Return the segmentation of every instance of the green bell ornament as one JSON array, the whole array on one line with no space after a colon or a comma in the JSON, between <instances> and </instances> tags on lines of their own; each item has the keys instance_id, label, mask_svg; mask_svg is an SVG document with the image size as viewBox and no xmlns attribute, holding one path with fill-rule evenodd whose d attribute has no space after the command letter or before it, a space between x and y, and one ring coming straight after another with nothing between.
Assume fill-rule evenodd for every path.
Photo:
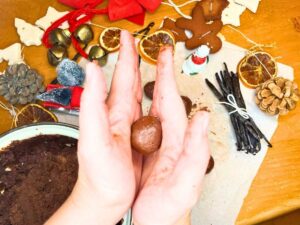
<instances>
[{"instance_id":1,"label":"green bell ornament","mask_svg":"<svg viewBox=\"0 0 300 225\"><path fill-rule=\"evenodd\" d=\"M75 30L74 35L74 36L77 40L79 42L86 45L87 44L93 40L94 36L94 34L92 28L87 24L82 24Z\"/></svg>"},{"instance_id":2,"label":"green bell ornament","mask_svg":"<svg viewBox=\"0 0 300 225\"><path fill-rule=\"evenodd\" d=\"M57 66L64 58L68 58L68 53L66 48L62 46L56 45L49 49L48 52L47 56L48 58L48 62L53 66Z\"/></svg>"},{"instance_id":3,"label":"green bell ornament","mask_svg":"<svg viewBox=\"0 0 300 225\"><path fill-rule=\"evenodd\" d=\"M107 62L108 55L105 51L104 49L97 45L94 46L93 45L89 52L88 56L89 60L94 61L92 60L96 60L98 61L100 66L104 66Z\"/></svg>"},{"instance_id":4,"label":"green bell ornament","mask_svg":"<svg viewBox=\"0 0 300 225\"><path fill-rule=\"evenodd\" d=\"M69 47L71 43L70 32L68 30L64 30L59 28L54 29L49 35L49 43L53 46L59 45L64 47L67 48Z\"/></svg>"}]
</instances>

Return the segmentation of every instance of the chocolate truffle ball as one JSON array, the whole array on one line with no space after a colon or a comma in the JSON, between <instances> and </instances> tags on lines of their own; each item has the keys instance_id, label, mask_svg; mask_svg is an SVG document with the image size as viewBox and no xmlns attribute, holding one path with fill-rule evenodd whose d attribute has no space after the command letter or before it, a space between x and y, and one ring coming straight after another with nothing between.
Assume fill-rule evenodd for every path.
<instances>
[{"instance_id":1,"label":"chocolate truffle ball","mask_svg":"<svg viewBox=\"0 0 300 225\"><path fill-rule=\"evenodd\" d=\"M131 144L134 149L139 152L145 155L152 153L158 150L161 144L162 138L162 129L160 120L156 117L150 116L145 116L135 121L137 122L134 122L131 128Z\"/></svg>"},{"instance_id":2,"label":"chocolate truffle ball","mask_svg":"<svg viewBox=\"0 0 300 225\"><path fill-rule=\"evenodd\" d=\"M187 116L190 114L192 107L192 101L186 96L181 96L182 99L185 107Z\"/></svg>"},{"instance_id":3,"label":"chocolate truffle ball","mask_svg":"<svg viewBox=\"0 0 300 225\"><path fill-rule=\"evenodd\" d=\"M153 99L153 95L155 83L155 81L151 81L153 82L148 82L144 87L144 91L146 96L150 99L152 100Z\"/></svg>"},{"instance_id":4,"label":"chocolate truffle ball","mask_svg":"<svg viewBox=\"0 0 300 225\"><path fill-rule=\"evenodd\" d=\"M210 156L210 158L206 172L206 174L210 173L214 167L214 160L212 156Z\"/></svg>"}]
</instances>

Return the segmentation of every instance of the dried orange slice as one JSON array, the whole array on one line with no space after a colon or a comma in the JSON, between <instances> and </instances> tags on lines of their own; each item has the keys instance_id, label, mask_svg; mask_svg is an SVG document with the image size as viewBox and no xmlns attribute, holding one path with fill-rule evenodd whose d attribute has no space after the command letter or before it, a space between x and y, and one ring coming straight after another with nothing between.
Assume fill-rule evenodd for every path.
<instances>
[{"instance_id":1,"label":"dried orange slice","mask_svg":"<svg viewBox=\"0 0 300 225\"><path fill-rule=\"evenodd\" d=\"M14 120L14 126L17 127L33 123L44 122L56 122L58 121L56 116L54 114L43 107L37 104L28 104L19 111Z\"/></svg>"},{"instance_id":2,"label":"dried orange slice","mask_svg":"<svg viewBox=\"0 0 300 225\"><path fill-rule=\"evenodd\" d=\"M157 63L157 60L160 49L163 46L170 45L174 46L175 44L175 38L172 33L172 32L165 30L159 30L147 36L140 41L138 47L139 52L141 56L145 61L155 64Z\"/></svg>"},{"instance_id":3,"label":"dried orange slice","mask_svg":"<svg viewBox=\"0 0 300 225\"><path fill-rule=\"evenodd\" d=\"M255 88L259 85L272 78L276 77L277 73L277 65L275 59L269 54L268 53L259 51L260 52L256 52L250 53L241 60L238 66L238 74L241 80L244 84L246 86L250 88Z\"/></svg>"},{"instance_id":4,"label":"dried orange slice","mask_svg":"<svg viewBox=\"0 0 300 225\"><path fill-rule=\"evenodd\" d=\"M118 50L120 46L120 39L121 29L116 27L107 27L109 28L105 28L101 33L99 39L99 43L103 49L104 47L104 49L109 52L113 52Z\"/></svg>"}]
</instances>

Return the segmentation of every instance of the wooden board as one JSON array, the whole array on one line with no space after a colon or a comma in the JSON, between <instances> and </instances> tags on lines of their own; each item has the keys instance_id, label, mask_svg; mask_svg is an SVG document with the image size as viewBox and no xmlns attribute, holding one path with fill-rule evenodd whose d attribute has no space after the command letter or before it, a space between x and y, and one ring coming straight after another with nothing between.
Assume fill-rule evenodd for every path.
<instances>
[{"instance_id":1,"label":"wooden board","mask_svg":"<svg viewBox=\"0 0 300 225\"><path fill-rule=\"evenodd\" d=\"M237 220L237 225L243 225L256 223L293 210L300 207L300 123L298 122L300 118L300 106L294 111L287 116L281 117L279 126L272 140L274 148L270 149L259 172L254 181ZM276 43L275 47L268 50L273 56L278 57L278 61L292 66L295 70L295 80L300 85L300 32L297 32L292 21L294 17L300 16L300 1L296 0L262 0L257 14L253 14L248 11L243 14L241 18L241 26L239 29L252 39L260 43ZM15 0L1 0L0 5L1 9L0 30L0 49L19 41L18 36L14 27L14 18L18 17L32 23L45 14L48 6L52 6L60 10L68 10L68 8L60 4L55 0L37 0L33 1ZM55 76L55 69L49 66L46 57L47 50L42 46L38 47L25 47L23 52L27 63L33 68L36 68L44 77L48 84ZM153 21L159 26L163 17L167 16L175 18L179 16L174 10L168 6L162 6L153 14L147 14L146 23ZM239 34L225 26L221 32L225 36L226 40L246 48L251 46ZM118 22L110 23L107 18L98 16L93 22L106 26L118 26L133 31L140 29L140 27L124 20ZM8 113L0 108L0 133L9 129L11 125L11 119ZM189 13L194 4L182 8L184 12ZM97 38L102 30L99 28L94 28ZM0 66L0 71L4 70L7 64L3 63ZM186 2L177 0L176 3ZM74 54L73 50L70 55Z\"/></svg>"}]
</instances>

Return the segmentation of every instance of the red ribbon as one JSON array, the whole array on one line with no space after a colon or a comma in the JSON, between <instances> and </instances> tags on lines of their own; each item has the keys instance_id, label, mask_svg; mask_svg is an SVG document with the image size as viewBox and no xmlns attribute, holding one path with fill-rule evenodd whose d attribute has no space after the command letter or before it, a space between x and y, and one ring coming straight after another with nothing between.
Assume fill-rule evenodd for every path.
<instances>
[{"instance_id":1,"label":"red ribbon","mask_svg":"<svg viewBox=\"0 0 300 225\"><path fill-rule=\"evenodd\" d=\"M60 108L62 107L69 110L78 110L80 107L80 102L82 93L84 89L81 87L80 86L66 87L59 84L50 84L46 86L46 91L50 91L59 88L69 88L71 91L71 97L70 104L66 106L51 102L46 102L48 101L43 102L43 106L47 108Z\"/></svg>"}]
</instances>

